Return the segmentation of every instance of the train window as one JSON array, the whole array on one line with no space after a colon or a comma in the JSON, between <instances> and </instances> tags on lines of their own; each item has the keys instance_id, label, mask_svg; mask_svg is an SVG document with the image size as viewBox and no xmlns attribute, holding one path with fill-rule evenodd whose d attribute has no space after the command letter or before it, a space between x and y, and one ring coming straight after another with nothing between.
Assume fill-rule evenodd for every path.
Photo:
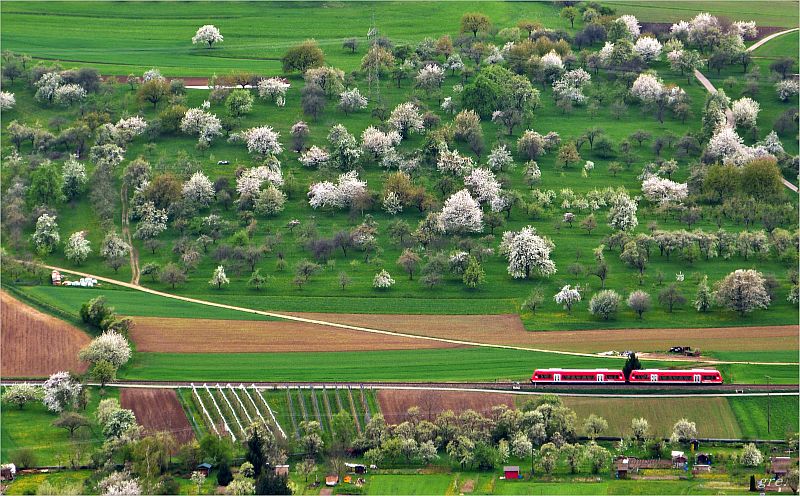
<instances>
[{"instance_id":1,"label":"train window","mask_svg":"<svg viewBox=\"0 0 800 496\"><path fill-rule=\"evenodd\" d=\"M715 380L718 378L714 375L703 375L703 380Z\"/></svg>"}]
</instances>

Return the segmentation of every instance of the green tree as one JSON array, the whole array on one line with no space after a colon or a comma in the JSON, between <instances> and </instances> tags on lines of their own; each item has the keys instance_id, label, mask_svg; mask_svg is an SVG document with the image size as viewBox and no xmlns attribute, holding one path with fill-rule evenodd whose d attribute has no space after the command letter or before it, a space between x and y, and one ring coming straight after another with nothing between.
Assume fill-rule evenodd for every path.
<instances>
[{"instance_id":1,"label":"green tree","mask_svg":"<svg viewBox=\"0 0 800 496\"><path fill-rule=\"evenodd\" d=\"M575 7L571 6L563 7L559 14L561 18L569 20L573 29L574 27L574 20L578 17L579 13Z\"/></svg>"},{"instance_id":2,"label":"green tree","mask_svg":"<svg viewBox=\"0 0 800 496\"><path fill-rule=\"evenodd\" d=\"M231 115L237 118L241 117L243 115L250 113L252 110L254 99L250 91L246 89L234 89L228 96L225 103L227 109Z\"/></svg>"},{"instance_id":3,"label":"green tree","mask_svg":"<svg viewBox=\"0 0 800 496\"><path fill-rule=\"evenodd\" d=\"M69 433L70 437L73 437L76 430L83 427L87 427L91 424L86 417L75 412L67 411L61 413L59 417L52 424L54 427L66 429Z\"/></svg>"},{"instance_id":4,"label":"green tree","mask_svg":"<svg viewBox=\"0 0 800 496\"><path fill-rule=\"evenodd\" d=\"M461 19L461 32L473 32L473 37L477 37L477 32L485 32L489 30L491 26L490 20L485 14L472 12L474 13L464 13Z\"/></svg>"},{"instance_id":5,"label":"green tree","mask_svg":"<svg viewBox=\"0 0 800 496\"><path fill-rule=\"evenodd\" d=\"M485 271L475 257L470 256L468 263L463 275L462 281L467 288L476 289L485 282Z\"/></svg>"},{"instance_id":6,"label":"green tree","mask_svg":"<svg viewBox=\"0 0 800 496\"><path fill-rule=\"evenodd\" d=\"M626 380L628 380L632 371L642 369L641 363L635 353L631 353L626 360L622 370Z\"/></svg>"},{"instance_id":7,"label":"green tree","mask_svg":"<svg viewBox=\"0 0 800 496\"><path fill-rule=\"evenodd\" d=\"M287 73L297 71L303 73L309 68L322 66L324 62L324 54L315 40L306 40L303 42L290 48L281 60L283 71Z\"/></svg>"},{"instance_id":8,"label":"green tree","mask_svg":"<svg viewBox=\"0 0 800 496\"><path fill-rule=\"evenodd\" d=\"M55 164L49 161L45 161L30 173L30 185L27 192L29 206L48 205L54 205L61 202L64 198L61 187L62 185L62 179L58 169Z\"/></svg>"}]
</instances>

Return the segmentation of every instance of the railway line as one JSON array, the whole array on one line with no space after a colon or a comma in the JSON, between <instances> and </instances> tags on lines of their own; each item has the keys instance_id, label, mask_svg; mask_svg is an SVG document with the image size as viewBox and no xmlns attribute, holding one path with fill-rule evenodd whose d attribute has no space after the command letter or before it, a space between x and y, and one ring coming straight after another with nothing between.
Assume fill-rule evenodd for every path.
<instances>
[{"instance_id":1,"label":"railway line","mask_svg":"<svg viewBox=\"0 0 800 496\"><path fill-rule=\"evenodd\" d=\"M600 386L595 384L533 384L526 382L503 381L487 382L358 382L333 381L326 382L248 381L241 384L266 389L316 389L355 386L376 389L447 391L501 392L524 395L555 394L569 396L636 397L733 396L800 395L798 384L706 384L702 385L688 384L684 385L664 384L655 385L647 384L604 384ZM205 384L226 383L231 381L118 381L107 384L107 387L134 388L156 388L179 389ZM42 380L3 380L0 385L9 385L23 383L42 384ZM237 380L234 384L240 384Z\"/></svg>"}]
</instances>

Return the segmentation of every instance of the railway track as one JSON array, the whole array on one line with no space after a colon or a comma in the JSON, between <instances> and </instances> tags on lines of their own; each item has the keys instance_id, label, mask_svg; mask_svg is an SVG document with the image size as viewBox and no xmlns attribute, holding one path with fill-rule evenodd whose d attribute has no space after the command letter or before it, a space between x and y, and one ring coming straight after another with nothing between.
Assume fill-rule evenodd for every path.
<instances>
[{"instance_id":1,"label":"railway track","mask_svg":"<svg viewBox=\"0 0 800 496\"><path fill-rule=\"evenodd\" d=\"M373 389L395 389L456 390L511 392L521 394L541 394L552 393L556 394L634 396L659 395L733 395L798 394L800 386L796 384L765 384L671 385L632 384L628 383L619 385L607 384L600 386L593 384L560 384L536 385L526 382L499 381L491 382L348 382L341 381L319 382L266 381L261 382L244 381L240 383L266 389L329 388L356 386ZM118 381L107 385L113 387L179 388L191 388L192 384L200 384L208 381ZM41 384L42 380L2 380L2 385L25 383Z\"/></svg>"}]
</instances>

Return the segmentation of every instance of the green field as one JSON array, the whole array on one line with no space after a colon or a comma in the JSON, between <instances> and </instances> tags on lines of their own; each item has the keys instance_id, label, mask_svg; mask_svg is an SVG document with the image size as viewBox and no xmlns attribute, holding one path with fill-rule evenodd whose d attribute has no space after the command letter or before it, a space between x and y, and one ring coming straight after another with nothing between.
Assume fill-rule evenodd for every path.
<instances>
[{"instance_id":1,"label":"green field","mask_svg":"<svg viewBox=\"0 0 800 496\"><path fill-rule=\"evenodd\" d=\"M739 422L742 438L773 439L785 439L787 433L797 431L799 422L798 415L798 396L773 396L768 399L764 397L737 397L727 398L731 408ZM769 408L770 430L767 429L767 420L768 404Z\"/></svg>"},{"instance_id":2,"label":"green field","mask_svg":"<svg viewBox=\"0 0 800 496\"><path fill-rule=\"evenodd\" d=\"M102 434L94 419L94 412L101 399L118 396L118 389L108 388L105 396L101 397L95 387L91 392L91 400L85 411L78 411L91 420L91 427L77 430L73 439L66 430L57 428L51 425L59 416L49 411L40 403L29 404L22 411L12 407L3 406L0 416L2 439L0 457L3 463L14 460L14 453L23 448L31 449L35 456L37 466L46 465L67 464L69 460L64 455L68 453L81 453L79 459L84 463L88 462L88 454L103 443Z\"/></svg>"},{"instance_id":3,"label":"green field","mask_svg":"<svg viewBox=\"0 0 800 496\"><path fill-rule=\"evenodd\" d=\"M617 14L634 14L640 21L673 23L682 20L688 20L701 12L709 12L715 15L722 15L734 20L754 20L761 26L797 27L797 17L798 1L772 1L767 4L760 2L750 2L730 0L716 1L676 1L642 2L634 1L612 1L604 3L617 9Z\"/></svg>"},{"instance_id":4,"label":"green field","mask_svg":"<svg viewBox=\"0 0 800 496\"><path fill-rule=\"evenodd\" d=\"M15 480L8 485L5 494L12 495L18 495L35 494L40 485L46 481L58 490L62 490L67 486L81 486L92 474L92 470L79 470L77 471L65 471L50 473L41 473L18 476Z\"/></svg>"}]
</instances>

